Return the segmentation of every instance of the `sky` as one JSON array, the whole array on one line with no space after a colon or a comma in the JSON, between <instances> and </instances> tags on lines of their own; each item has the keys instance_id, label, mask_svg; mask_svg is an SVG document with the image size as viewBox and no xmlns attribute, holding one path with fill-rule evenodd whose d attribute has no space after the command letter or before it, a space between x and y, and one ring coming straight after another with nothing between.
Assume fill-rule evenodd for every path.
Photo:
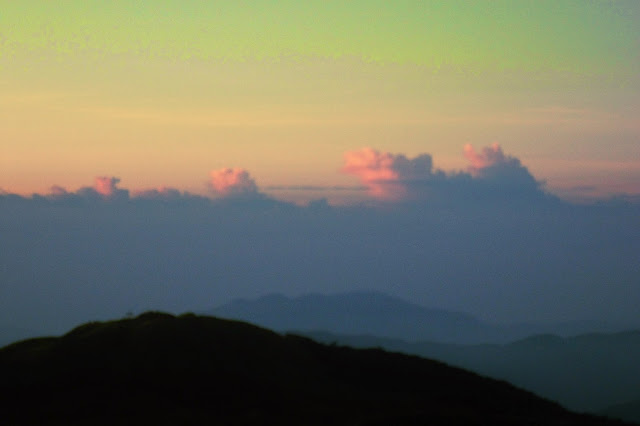
<instances>
[{"instance_id":1,"label":"sky","mask_svg":"<svg viewBox=\"0 0 640 426\"><path fill-rule=\"evenodd\" d=\"M639 326L640 258L640 3L635 1L303 1L58 1L0 1L0 324L59 332L80 322L154 309L178 312L209 309L239 297L375 290L435 308L466 312L491 323L593 321Z\"/></svg>"},{"instance_id":2,"label":"sky","mask_svg":"<svg viewBox=\"0 0 640 426\"><path fill-rule=\"evenodd\" d=\"M244 168L265 191L279 198L304 203L321 196L336 204L365 199L354 174L343 173L345 152L366 148L412 157L429 153L439 169L454 172L468 168L463 146L470 144L479 148L497 143L506 151L522 159L538 179L545 181L549 192L576 201L640 193L640 28L640 5L635 1L446 1L350 1L280 1L224 2L163 0L155 2L45 1L0 1L0 189L18 194L47 193L53 184L75 191L97 176L117 176L130 187L141 191L167 187L207 195L210 172L225 168Z\"/></svg>"}]
</instances>

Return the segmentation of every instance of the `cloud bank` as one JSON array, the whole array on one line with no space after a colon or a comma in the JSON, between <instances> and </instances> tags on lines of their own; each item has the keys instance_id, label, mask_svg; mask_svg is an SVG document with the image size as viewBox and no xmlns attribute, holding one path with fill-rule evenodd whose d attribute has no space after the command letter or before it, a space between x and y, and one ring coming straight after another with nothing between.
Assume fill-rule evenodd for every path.
<instances>
[{"instance_id":1,"label":"cloud bank","mask_svg":"<svg viewBox=\"0 0 640 426\"><path fill-rule=\"evenodd\" d=\"M468 144L464 145L464 154L470 163L468 168L469 172L474 178L483 180L488 185L497 190L501 189L510 195L520 192L536 193L541 190L541 182L537 181L530 173L527 168L523 166L518 158L504 154L499 144L495 143L490 146L484 147L479 153L475 151L472 145Z\"/></svg>"},{"instance_id":2,"label":"cloud bank","mask_svg":"<svg viewBox=\"0 0 640 426\"><path fill-rule=\"evenodd\" d=\"M242 168L225 168L214 170L210 172L210 187L213 194L219 197L245 197L258 194L258 187L248 171Z\"/></svg>"},{"instance_id":3,"label":"cloud bank","mask_svg":"<svg viewBox=\"0 0 640 426\"><path fill-rule=\"evenodd\" d=\"M229 167L212 172L208 184L212 198L193 195L170 187L132 191L121 187L118 177L99 176L92 185L73 191L54 185L49 194L24 197L4 191L0 195L0 323L37 327L45 324L56 332L87 320L120 316L131 310L163 309L178 312L210 308L236 297L255 297L274 292L293 295L311 292L327 293L360 290L381 291L429 306L467 312L490 321L562 321L574 319L601 319L632 322L637 316L640 239L638 224L640 205L622 201L585 206L552 201L522 163L495 145L477 151L466 146L467 169L449 173L435 168L430 154L413 157L368 149L346 152L343 171L358 177L376 202L335 207L321 200L304 207L272 199L263 194L247 170Z\"/></svg>"},{"instance_id":4,"label":"cloud bank","mask_svg":"<svg viewBox=\"0 0 640 426\"><path fill-rule=\"evenodd\" d=\"M464 155L470 165L464 170L446 171L435 168L432 156L426 152L412 158L400 153L382 152L370 147L345 152L341 172L359 177L362 186L270 186L265 189L276 191L325 191L329 192L366 190L372 203L381 202L386 205L413 203L424 204L465 204L486 202L559 201L552 195L545 192L543 184L533 176L518 158L504 153L497 143L477 151L470 144L464 145ZM120 178L112 176L97 176L92 186L85 186L73 192L54 184L46 196L49 200L62 200L97 199L106 202L134 200L162 201L197 198L200 203L204 199L168 186L130 191L119 187ZM263 193L247 169L237 167L227 167L211 171L206 185L212 200L228 203L253 203L272 204L283 203Z\"/></svg>"},{"instance_id":5,"label":"cloud bank","mask_svg":"<svg viewBox=\"0 0 640 426\"><path fill-rule=\"evenodd\" d=\"M359 177L363 184L367 186L372 197L385 201L424 201L429 202L473 200L499 200L551 197L544 193L540 182L536 180L517 158L505 154L497 143L476 152L470 144L464 146L464 155L470 161L467 171L446 172L438 169L434 169L431 154L422 154L410 159L402 154L394 154L387 152L381 152L369 147L345 153L342 171Z\"/></svg>"},{"instance_id":6,"label":"cloud bank","mask_svg":"<svg viewBox=\"0 0 640 426\"><path fill-rule=\"evenodd\" d=\"M100 176L95 178L94 188L97 193L105 197L111 197L117 194L118 190L117 185L120 181L120 179L115 177Z\"/></svg>"},{"instance_id":7,"label":"cloud bank","mask_svg":"<svg viewBox=\"0 0 640 426\"><path fill-rule=\"evenodd\" d=\"M469 170L474 176L478 176L483 169L501 164L512 164L519 165L519 160L512 157L506 157L503 152L502 149L498 143L495 143L490 146L483 148L480 153L477 153L471 144L466 144L464 147L464 156L470 161Z\"/></svg>"},{"instance_id":8,"label":"cloud bank","mask_svg":"<svg viewBox=\"0 0 640 426\"><path fill-rule=\"evenodd\" d=\"M372 148L367 147L354 151L349 151L344 154L344 165L342 169L344 173L356 175L361 179L362 183L369 188L369 193L374 197L385 200L395 201L407 197L408 193L407 184L414 181L426 180L432 178L432 158L427 153L411 159L402 154L393 154L386 152L380 152Z\"/></svg>"},{"instance_id":9,"label":"cloud bank","mask_svg":"<svg viewBox=\"0 0 640 426\"><path fill-rule=\"evenodd\" d=\"M131 190L118 187L122 179L112 176L96 176L93 186L83 186L75 191L71 191L59 185L52 185L47 195L33 194L32 199L44 199L54 202L91 202L95 201L108 202L127 202L158 201L167 202L178 201L182 202L189 201L196 201L200 203L210 199L168 186L162 186L158 188L152 188ZM207 186L214 199L222 200L227 199L245 198L266 199L265 195L260 192L254 180L245 169L238 168L224 168L211 171Z\"/></svg>"}]
</instances>

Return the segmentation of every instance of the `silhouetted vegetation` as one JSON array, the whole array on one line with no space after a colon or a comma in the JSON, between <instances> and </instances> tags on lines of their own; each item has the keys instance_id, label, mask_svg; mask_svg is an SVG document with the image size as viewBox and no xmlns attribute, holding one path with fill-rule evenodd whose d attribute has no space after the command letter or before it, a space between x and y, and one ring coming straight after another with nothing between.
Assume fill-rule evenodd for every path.
<instances>
[{"instance_id":1,"label":"silhouetted vegetation","mask_svg":"<svg viewBox=\"0 0 640 426\"><path fill-rule=\"evenodd\" d=\"M161 313L147 313L137 317L117 321L87 323L58 338L39 338L13 344L0 350L0 410L3 424L89 424L93 425L130 424L202 424L388 425L445 424L484 425L488 424L601 425L623 424L616 421L570 413L558 405L501 382L418 357L391 353L378 349L358 350L340 346L326 346L296 335L282 335L245 323L187 314L178 317Z\"/></svg>"}]
</instances>

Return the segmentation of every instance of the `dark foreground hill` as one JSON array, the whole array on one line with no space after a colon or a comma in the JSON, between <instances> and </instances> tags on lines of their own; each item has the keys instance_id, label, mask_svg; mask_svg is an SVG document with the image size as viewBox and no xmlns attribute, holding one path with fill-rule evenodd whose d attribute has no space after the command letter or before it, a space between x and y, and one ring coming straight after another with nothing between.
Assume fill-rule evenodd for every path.
<instances>
[{"instance_id":1,"label":"dark foreground hill","mask_svg":"<svg viewBox=\"0 0 640 426\"><path fill-rule=\"evenodd\" d=\"M17 343L0 350L0 409L3 424L70 424L231 425L279 424L312 425L456 425L611 425L620 423L600 418L570 413L558 405L502 382L486 378L430 360L373 349L361 350L319 344L305 338L292 335L283 336L245 323L192 315L174 316L158 313L148 313L132 319L83 325L58 338L40 338Z\"/></svg>"}]
</instances>

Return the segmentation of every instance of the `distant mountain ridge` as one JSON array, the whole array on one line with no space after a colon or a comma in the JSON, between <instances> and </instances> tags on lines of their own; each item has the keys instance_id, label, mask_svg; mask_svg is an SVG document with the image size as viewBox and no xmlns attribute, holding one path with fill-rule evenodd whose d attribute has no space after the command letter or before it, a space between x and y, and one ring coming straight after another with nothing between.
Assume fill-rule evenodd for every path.
<instances>
[{"instance_id":1,"label":"distant mountain ridge","mask_svg":"<svg viewBox=\"0 0 640 426\"><path fill-rule=\"evenodd\" d=\"M278 334L246 323L192 315L175 316L156 312L118 321L87 323L58 338L39 338L16 343L0 349L0 410L3 424L76 425L151 424L158 426L215 424L234 425L274 424L283 425L532 425L619 425L623 423L598 417L571 413L554 403L500 381L485 378L435 361L373 349L363 350L320 344L300 336Z\"/></svg>"},{"instance_id":2,"label":"distant mountain ridge","mask_svg":"<svg viewBox=\"0 0 640 426\"><path fill-rule=\"evenodd\" d=\"M332 295L309 294L293 298L289 298L280 294L270 294L253 300L236 299L231 302L208 311L206 313L222 317L247 321L279 331L296 330L324 330L348 334L368 332L380 336L391 336L409 340L413 340L426 337L437 341L465 341L479 335L482 342L487 334L491 334L491 328L470 315L442 310L425 308L381 293L371 292L351 292Z\"/></svg>"},{"instance_id":3,"label":"distant mountain ridge","mask_svg":"<svg viewBox=\"0 0 640 426\"><path fill-rule=\"evenodd\" d=\"M472 344L489 343L507 343L536 334L555 334L566 337L592 332L610 333L640 327L640 322L636 327L596 321L572 321L550 324L518 324L498 325L484 322L469 314L426 307L378 292L351 292L325 295L311 294L291 298L278 294L271 294L255 299L237 299L209 310L200 310L199 313L247 321L282 332L294 330L309 331L327 331L340 334L355 335L372 335L410 341L433 341L445 343ZM61 334L65 328L33 325L28 329L14 324L0 323L0 347L13 342L37 336Z\"/></svg>"},{"instance_id":4,"label":"distant mountain ridge","mask_svg":"<svg viewBox=\"0 0 640 426\"><path fill-rule=\"evenodd\" d=\"M464 344L495 343L508 343L534 334L551 333L563 335L572 335L595 331L615 331L616 327L594 322L578 322L546 325L530 324L497 325L484 322L469 314L429 308L378 292L350 292L329 295L309 294L291 298L278 294L272 294L254 299L237 299L202 313L228 318L247 321L279 331L322 331L350 335L371 335L413 341L429 341Z\"/></svg>"},{"instance_id":5,"label":"distant mountain ridge","mask_svg":"<svg viewBox=\"0 0 640 426\"><path fill-rule=\"evenodd\" d=\"M507 381L542 396L559 402L570 409L581 411L610 413L605 408L618 402L636 399L640 393L640 330L616 333L592 333L568 338L551 335L536 335L508 344L459 345L430 342L412 342L372 336L351 336L322 332L307 332L303 334L321 342L342 344L359 348L378 347L393 351L418 355L470 370L485 375ZM619 408L631 412L631 406Z\"/></svg>"}]
</instances>

